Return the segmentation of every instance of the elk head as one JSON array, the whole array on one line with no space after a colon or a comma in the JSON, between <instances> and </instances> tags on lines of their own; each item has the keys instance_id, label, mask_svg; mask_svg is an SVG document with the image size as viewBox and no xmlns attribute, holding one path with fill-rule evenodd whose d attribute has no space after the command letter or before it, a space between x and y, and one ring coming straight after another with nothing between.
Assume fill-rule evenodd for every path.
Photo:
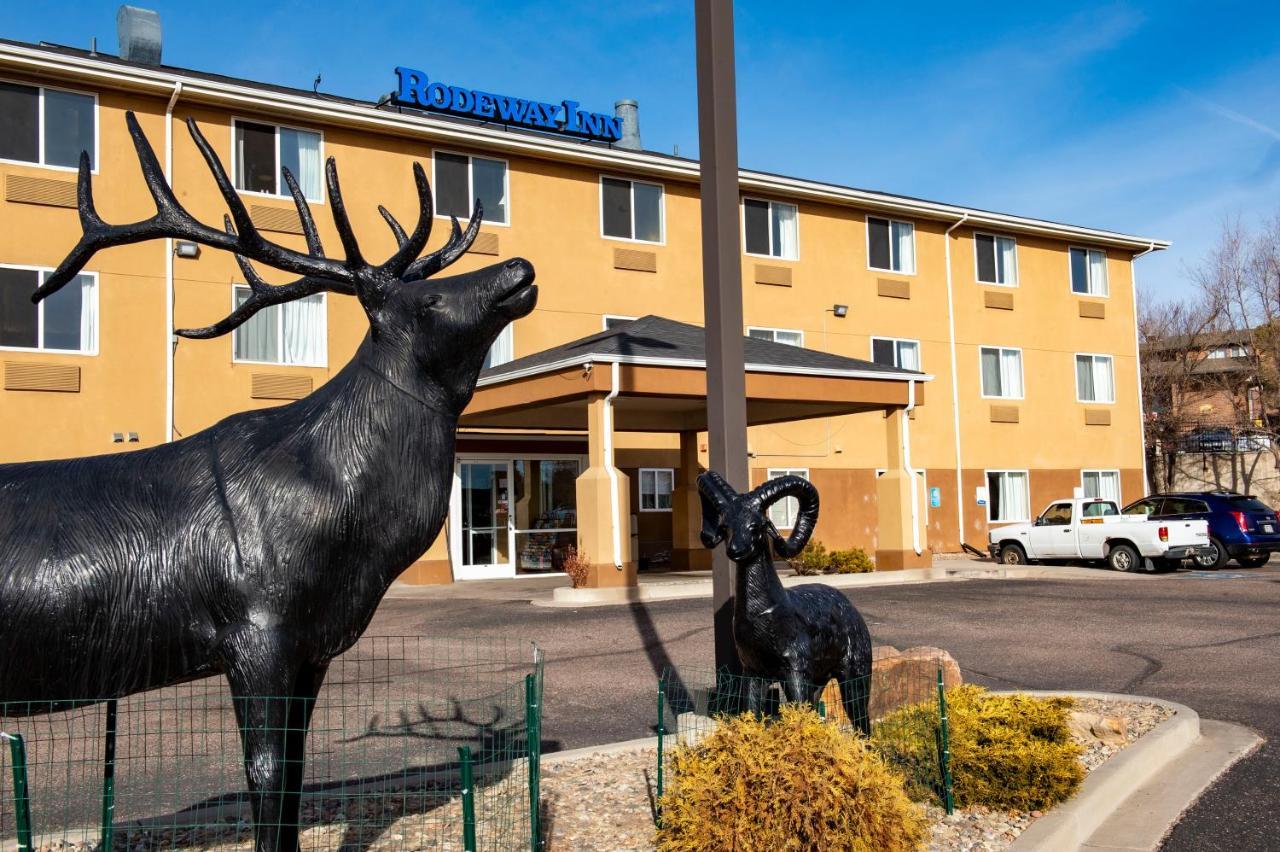
<instances>
[{"instance_id":1,"label":"elk head","mask_svg":"<svg viewBox=\"0 0 1280 852\"><path fill-rule=\"evenodd\" d=\"M809 481L796 476L785 476L768 481L746 494L739 494L715 471L706 471L697 480L703 515L703 524L700 536L705 547L713 548L722 541L726 541L726 554L735 562L746 560L754 554L766 552L770 539L777 556L789 559L801 551L813 533L819 510L818 491ZM783 538L767 515L769 507L788 496L797 499L800 505L790 537Z\"/></svg>"},{"instance_id":2,"label":"elk head","mask_svg":"<svg viewBox=\"0 0 1280 852\"><path fill-rule=\"evenodd\" d=\"M328 199L346 258L339 260L326 257L309 205L289 169L282 170L296 207L307 248L305 253L263 239L215 153L192 118L186 124L229 210L222 231L198 221L180 205L165 178L151 146L131 111L125 120L157 211L152 218L124 225L109 225L98 215L93 201L88 154L81 154L77 191L83 237L31 298L37 302L57 291L74 277L99 249L160 238L184 239L233 253L250 289L250 297L219 322L203 328L176 330L182 337L204 339L225 335L263 309L325 291L357 297L369 320L373 361L395 382L406 367L433 380L444 393L441 402L459 410L465 406L489 346L508 323L533 311L537 297L532 265L519 258L446 279L426 280L465 254L478 233L482 212L478 200L465 231L454 217L449 241L436 252L419 258L430 236L433 217L432 192L421 164L412 164L419 206L417 225L408 233L384 206L378 208L396 238L398 249L381 265L364 260L345 209L334 158L327 158L325 169ZM257 274L250 260L302 276L289 284L271 285Z\"/></svg>"}]
</instances>

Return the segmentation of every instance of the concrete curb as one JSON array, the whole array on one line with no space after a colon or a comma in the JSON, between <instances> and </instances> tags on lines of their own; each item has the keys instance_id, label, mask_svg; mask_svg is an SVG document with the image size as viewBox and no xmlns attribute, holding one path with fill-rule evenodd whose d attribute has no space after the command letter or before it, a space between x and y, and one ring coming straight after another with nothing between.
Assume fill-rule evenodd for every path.
<instances>
[{"instance_id":1,"label":"concrete curb","mask_svg":"<svg viewBox=\"0 0 1280 852\"><path fill-rule=\"evenodd\" d=\"M541 766L555 765L593 756L608 756L657 748L658 737L649 737L566 750L542 754L541 759Z\"/></svg>"}]
</instances>

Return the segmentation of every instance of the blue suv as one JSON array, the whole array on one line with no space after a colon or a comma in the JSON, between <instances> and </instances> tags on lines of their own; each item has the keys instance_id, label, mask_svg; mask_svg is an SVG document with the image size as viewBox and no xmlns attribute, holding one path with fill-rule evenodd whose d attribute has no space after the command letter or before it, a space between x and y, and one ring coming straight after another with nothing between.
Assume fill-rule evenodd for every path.
<instances>
[{"instance_id":1,"label":"blue suv","mask_svg":"<svg viewBox=\"0 0 1280 852\"><path fill-rule=\"evenodd\" d=\"M1124 514L1144 514L1152 519L1185 520L1201 519L1208 522L1211 546L1208 553L1193 559L1196 566L1203 568L1220 568L1233 558L1244 568L1259 567L1267 562L1272 552L1280 551L1280 519L1273 509L1255 497L1227 491L1185 492L1153 495L1133 503L1124 509Z\"/></svg>"}]
</instances>

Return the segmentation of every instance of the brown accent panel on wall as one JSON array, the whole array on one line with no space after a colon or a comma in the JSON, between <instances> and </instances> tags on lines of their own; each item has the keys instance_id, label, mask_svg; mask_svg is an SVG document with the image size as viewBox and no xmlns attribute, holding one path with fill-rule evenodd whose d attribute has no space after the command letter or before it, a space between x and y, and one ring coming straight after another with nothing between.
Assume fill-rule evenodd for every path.
<instances>
[{"instance_id":1,"label":"brown accent panel on wall","mask_svg":"<svg viewBox=\"0 0 1280 852\"><path fill-rule=\"evenodd\" d=\"M997 292L989 291L984 291L984 303L987 308L1003 310L1014 310L1014 301L1013 294L1008 292Z\"/></svg>"},{"instance_id":2,"label":"brown accent panel on wall","mask_svg":"<svg viewBox=\"0 0 1280 852\"><path fill-rule=\"evenodd\" d=\"M5 390L45 391L79 393L81 388L80 368L76 366L5 361L4 380Z\"/></svg>"},{"instance_id":3,"label":"brown accent panel on wall","mask_svg":"<svg viewBox=\"0 0 1280 852\"><path fill-rule=\"evenodd\" d=\"M655 273L657 269L656 253L648 251L615 248L613 266L617 269Z\"/></svg>"},{"instance_id":4,"label":"brown accent panel on wall","mask_svg":"<svg viewBox=\"0 0 1280 852\"><path fill-rule=\"evenodd\" d=\"M297 210L250 203L249 208L251 218L255 226L262 230L301 235L303 231L300 219Z\"/></svg>"},{"instance_id":5,"label":"brown accent panel on wall","mask_svg":"<svg viewBox=\"0 0 1280 852\"><path fill-rule=\"evenodd\" d=\"M1099 302L1081 301L1079 304L1079 316L1083 318L1092 318L1105 319L1105 303Z\"/></svg>"},{"instance_id":6,"label":"brown accent panel on wall","mask_svg":"<svg viewBox=\"0 0 1280 852\"><path fill-rule=\"evenodd\" d=\"M754 281L759 284L788 287L792 286L792 268L779 266L756 264L754 268Z\"/></svg>"},{"instance_id":7,"label":"brown accent panel on wall","mask_svg":"<svg viewBox=\"0 0 1280 852\"><path fill-rule=\"evenodd\" d=\"M1107 426L1111 425L1111 412L1107 409L1085 409L1084 415L1085 425L1102 426Z\"/></svg>"},{"instance_id":8,"label":"brown accent panel on wall","mask_svg":"<svg viewBox=\"0 0 1280 852\"><path fill-rule=\"evenodd\" d=\"M251 397L255 399L282 399L293 400L300 399L310 394L313 388L313 382L311 376L267 373L253 373L251 377Z\"/></svg>"},{"instance_id":9,"label":"brown accent panel on wall","mask_svg":"<svg viewBox=\"0 0 1280 852\"><path fill-rule=\"evenodd\" d=\"M6 176L6 201L69 208L75 209L77 205L77 190L75 181L11 174Z\"/></svg>"},{"instance_id":10,"label":"brown accent panel on wall","mask_svg":"<svg viewBox=\"0 0 1280 852\"><path fill-rule=\"evenodd\" d=\"M490 232L479 232L468 251L473 254L488 255L493 255L495 256L499 254L499 239L498 234Z\"/></svg>"},{"instance_id":11,"label":"brown accent panel on wall","mask_svg":"<svg viewBox=\"0 0 1280 852\"><path fill-rule=\"evenodd\" d=\"M990 406L990 421L997 423L1018 423L1020 420L1020 410L1018 406L1014 405L996 405L994 404Z\"/></svg>"},{"instance_id":12,"label":"brown accent panel on wall","mask_svg":"<svg viewBox=\"0 0 1280 852\"><path fill-rule=\"evenodd\" d=\"M903 299L910 299L910 283L906 281L878 278L877 281L877 291L879 296L884 297Z\"/></svg>"}]
</instances>

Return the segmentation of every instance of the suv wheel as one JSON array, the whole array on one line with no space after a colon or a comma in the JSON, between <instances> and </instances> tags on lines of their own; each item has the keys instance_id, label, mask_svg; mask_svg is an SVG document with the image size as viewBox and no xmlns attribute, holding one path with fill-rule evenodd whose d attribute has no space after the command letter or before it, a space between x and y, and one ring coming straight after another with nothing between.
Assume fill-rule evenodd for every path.
<instances>
[{"instance_id":1,"label":"suv wheel","mask_svg":"<svg viewBox=\"0 0 1280 852\"><path fill-rule=\"evenodd\" d=\"M999 552L999 563L1007 565L1016 565L1027 564L1027 558L1024 550L1018 543L1010 543L1002 546Z\"/></svg>"},{"instance_id":2,"label":"suv wheel","mask_svg":"<svg viewBox=\"0 0 1280 852\"><path fill-rule=\"evenodd\" d=\"M1241 567L1248 568L1256 568L1266 564L1270 558L1270 554L1260 554L1260 555L1249 557L1242 557L1237 560Z\"/></svg>"},{"instance_id":3,"label":"suv wheel","mask_svg":"<svg viewBox=\"0 0 1280 852\"><path fill-rule=\"evenodd\" d=\"M1218 569L1224 566L1230 557L1221 541L1215 537L1210 537L1209 552L1203 555L1194 557L1193 562L1197 568L1206 569Z\"/></svg>"},{"instance_id":4,"label":"suv wheel","mask_svg":"<svg viewBox=\"0 0 1280 852\"><path fill-rule=\"evenodd\" d=\"M1141 558L1138 553L1132 546L1125 544L1120 544L1111 548L1107 557L1108 566L1117 571L1125 572L1132 571L1140 567L1141 563Z\"/></svg>"}]
</instances>

